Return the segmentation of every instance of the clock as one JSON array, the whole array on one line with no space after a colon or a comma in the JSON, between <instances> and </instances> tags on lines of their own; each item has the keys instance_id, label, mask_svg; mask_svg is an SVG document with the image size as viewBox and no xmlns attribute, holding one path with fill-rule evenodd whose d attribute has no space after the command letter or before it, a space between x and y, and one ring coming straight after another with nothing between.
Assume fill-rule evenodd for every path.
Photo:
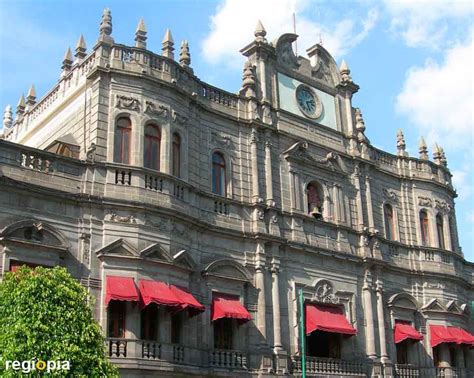
<instances>
[{"instance_id":1,"label":"clock","mask_svg":"<svg viewBox=\"0 0 474 378\"><path fill-rule=\"evenodd\" d=\"M302 113L309 118L316 119L320 117L322 113L323 109L322 103L320 99L313 90L309 87L305 85L301 84L296 88L295 95L296 101L299 108Z\"/></svg>"}]
</instances>

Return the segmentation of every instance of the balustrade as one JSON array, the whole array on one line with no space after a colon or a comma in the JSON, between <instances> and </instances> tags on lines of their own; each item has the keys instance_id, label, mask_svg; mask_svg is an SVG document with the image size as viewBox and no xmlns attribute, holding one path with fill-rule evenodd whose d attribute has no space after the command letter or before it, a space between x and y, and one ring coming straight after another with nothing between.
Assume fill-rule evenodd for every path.
<instances>
[{"instance_id":1,"label":"balustrade","mask_svg":"<svg viewBox=\"0 0 474 378\"><path fill-rule=\"evenodd\" d=\"M308 374L321 374L329 376L333 375L337 376L366 377L366 367L362 363L337 359L318 357L306 357L306 370ZM302 372L302 368L301 357L295 356L292 359L293 374L297 374Z\"/></svg>"},{"instance_id":2,"label":"balustrade","mask_svg":"<svg viewBox=\"0 0 474 378\"><path fill-rule=\"evenodd\" d=\"M404 378L419 377L420 375L420 368L416 366L405 364L396 364L395 367L395 372L397 377Z\"/></svg>"},{"instance_id":3,"label":"balustrade","mask_svg":"<svg viewBox=\"0 0 474 378\"><path fill-rule=\"evenodd\" d=\"M161 359L161 344L151 341L142 341L142 358L151 359Z\"/></svg>"},{"instance_id":4,"label":"balustrade","mask_svg":"<svg viewBox=\"0 0 474 378\"><path fill-rule=\"evenodd\" d=\"M243 352L230 350L217 350L217 349L210 352L210 365L213 367L217 367L235 369L247 369L247 356Z\"/></svg>"},{"instance_id":5,"label":"balustrade","mask_svg":"<svg viewBox=\"0 0 474 378\"><path fill-rule=\"evenodd\" d=\"M184 347L180 345L173 345L173 361L179 363L183 363L185 358Z\"/></svg>"},{"instance_id":6,"label":"balustrade","mask_svg":"<svg viewBox=\"0 0 474 378\"><path fill-rule=\"evenodd\" d=\"M108 347L108 351L109 357L116 358L123 358L127 357L127 350L128 340L124 339L107 339Z\"/></svg>"}]
</instances>

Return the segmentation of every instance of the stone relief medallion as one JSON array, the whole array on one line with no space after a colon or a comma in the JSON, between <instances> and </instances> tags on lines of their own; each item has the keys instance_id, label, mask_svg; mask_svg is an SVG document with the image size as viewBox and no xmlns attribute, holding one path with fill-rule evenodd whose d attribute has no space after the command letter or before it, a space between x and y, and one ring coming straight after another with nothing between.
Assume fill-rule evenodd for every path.
<instances>
[{"instance_id":1,"label":"stone relief medallion","mask_svg":"<svg viewBox=\"0 0 474 378\"><path fill-rule=\"evenodd\" d=\"M320 117L323 111L323 106L321 101L313 89L306 85L301 84L297 88L295 92L295 96L296 102L301 112L309 118L316 119Z\"/></svg>"},{"instance_id":2,"label":"stone relief medallion","mask_svg":"<svg viewBox=\"0 0 474 378\"><path fill-rule=\"evenodd\" d=\"M339 297L336 296L333 291L333 287L329 280L321 279L315 285L315 292L312 298L312 301L323 303L339 304Z\"/></svg>"}]
</instances>

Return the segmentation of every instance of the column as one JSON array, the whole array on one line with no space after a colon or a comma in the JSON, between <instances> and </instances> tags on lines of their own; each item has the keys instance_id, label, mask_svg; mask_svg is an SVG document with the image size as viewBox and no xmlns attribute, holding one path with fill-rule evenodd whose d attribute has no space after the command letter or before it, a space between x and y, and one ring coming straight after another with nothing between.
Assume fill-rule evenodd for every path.
<instances>
[{"instance_id":1,"label":"column","mask_svg":"<svg viewBox=\"0 0 474 378\"><path fill-rule=\"evenodd\" d=\"M354 127L352 115L352 107L351 103L352 93L348 91L347 90L344 94L344 102L347 121L348 134L351 135L355 134L354 131Z\"/></svg>"},{"instance_id":2,"label":"column","mask_svg":"<svg viewBox=\"0 0 474 378\"><path fill-rule=\"evenodd\" d=\"M274 208L273 193L273 180L272 171L271 148L272 147L271 140L271 133L267 130L265 133L265 173L266 193L266 197L267 205Z\"/></svg>"},{"instance_id":3,"label":"column","mask_svg":"<svg viewBox=\"0 0 474 378\"><path fill-rule=\"evenodd\" d=\"M259 187L258 164L258 153L257 149L258 135L256 129L252 129L250 139L251 161L252 185L252 198L254 202L258 202L259 197Z\"/></svg>"},{"instance_id":4,"label":"column","mask_svg":"<svg viewBox=\"0 0 474 378\"><path fill-rule=\"evenodd\" d=\"M363 211L363 206L361 194L360 177L360 170L358 166L355 167L354 179L354 183L356 190L356 200L357 214L358 230L362 230L364 224Z\"/></svg>"},{"instance_id":5,"label":"column","mask_svg":"<svg viewBox=\"0 0 474 378\"><path fill-rule=\"evenodd\" d=\"M257 327L262 335L261 344L266 345L267 344L266 321L266 313L265 290L265 253L263 244L258 244L256 254L255 276L256 280L256 289L258 290L257 311Z\"/></svg>"},{"instance_id":6,"label":"column","mask_svg":"<svg viewBox=\"0 0 474 378\"><path fill-rule=\"evenodd\" d=\"M368 268L365 273L363 291L363 295L364 313L366 324L366 328L365 332L366 338L366 354L368 358L374 359L376 358L375 343L374 320L373 316L372 299L372 278L371 273Z\"/></svg>"},{"instance_id":7,"label":"column","mask_svg":"<svg viewBox=\"0 0 474 378\"><path fill-rule=\"evenodd\" d=\"M366 175L365 180L366 192L367 206L368 220L369 230L373 232L374 230L374 219L373 214L372 201L370 183L370 179L369 175Z\"/></svg>"},{"instance_id":8,"label":"column","mask_svg":"<svg viewBox=\"0 0 474 378\"><path fill-rule=\"evenodd\" d=\"M378 275L376 283L377 307L377 312L379 328L380 345L382 362L388 361L388 359L385 323L384 313L383 294L383 282Z\"/></svg>"},{"instance_id":9,"label":"column","mask_svg":"<svg viewBox=\"0 0 474 378\"><path fill-rule=\"evenodd\" d=\"M271 270L272 276L272 298L273 318L274 348L275 354L282 350L281 337L281 328L280 309L279 286L279 270L280 262L278 257L273 257L272 262Z\"/></svg>"}]
</instances>

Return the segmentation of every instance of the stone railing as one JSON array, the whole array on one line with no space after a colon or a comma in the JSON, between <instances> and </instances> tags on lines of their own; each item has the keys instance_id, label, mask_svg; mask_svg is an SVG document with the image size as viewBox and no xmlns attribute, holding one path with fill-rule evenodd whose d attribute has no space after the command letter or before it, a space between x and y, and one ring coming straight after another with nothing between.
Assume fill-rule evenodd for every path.
<instances>
[{"instance_id":1,"label":"stone railing","mask_svg":"<svg viewBox=\"0 0 474 378\"><path fill-rule=\"evenodd\" d=\"M185 359L185 348L181 345L176 344L172 346L173 348L173 361L177 363L184 363Z\"/></svg>"},{"instance_id":2,"label":"stone railing","mask_svg":"<svg viewBox=\"0 0 474 378\"><path fill-rule=\"evenodd\" d=\"M232 350L223 350L215 349L210 352L210 358L209 363L211 367L214 367L230 369L247 369L247 356L244 352Z\"/></svg>"},{"instance_id":3,"label":"stone railing","mask_svg":"<svg viewBox=\"0 0 474 378\"><path fill-rule=\"evenodd\" d=\"M129 340L125 339L115 338L117 339L111 338L110 338L106 340L107 346L108 356L112 358L126 358L127 356Z\"/></svg>"},{"instance_id":4,"label":"stone railing","mask_svg":"<svg viewBox=\"0 0 474 378\"><path fill-rule=\"evenodd\" d=\"M420 369L419 367L407 364L396 364L395 367L395 373L396 377L403 378L420 377Z\"/></svg>"},{"instance_id":5,"label":"stone railing","mask_svg":"<svg viewBox=\"0 0 474 378\"><path fill-rule=\"evenodd\" d=\"M356 362L337 359L317 357L306 357L306 370L307 374L316 374L324 376L339 376L362 377L366 377L367 373L366 368L363 363ZM302 366L301 357L295 356L291 358L293 374L301 374L302 370Z\"/></svg>"},{"instance_id":6,"label":"stone railing","mask_svg":"<svg viewBox=\"0 0 474 378\"><path fill-rule=\"evenodd\" d=\"M147 341L145 340L141 342L142 346L142 355L141 353L142 358L151 359L161 359L161 344L157 342L153 341Z\"/></svg>"}]
</instances>

